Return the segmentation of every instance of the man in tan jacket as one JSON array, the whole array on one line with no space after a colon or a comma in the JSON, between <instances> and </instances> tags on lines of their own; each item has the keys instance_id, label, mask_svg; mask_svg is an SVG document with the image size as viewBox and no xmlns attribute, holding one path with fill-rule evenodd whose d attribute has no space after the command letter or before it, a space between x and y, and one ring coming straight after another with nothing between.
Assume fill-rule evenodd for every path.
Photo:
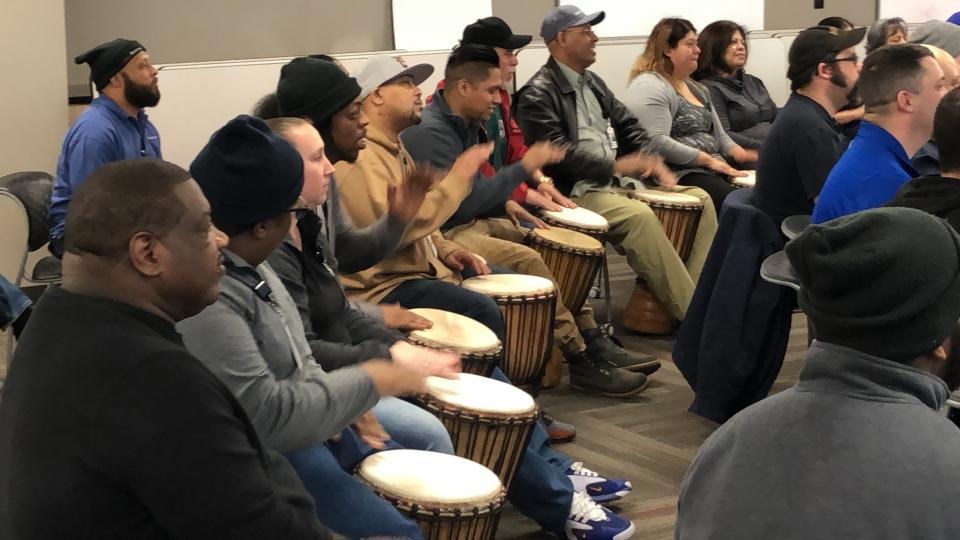
<instances>
[{"instance_id":1,"label":"man in tan jacket","mask_svg":"<svg viewBox=\"0 0 960 540\"><path fill-rule=\"evenodd\" d=\"M389 210L389 193L413 175L436 175L429 167L418 169L400 145L398 135L400 130L418 120L422 105L411 102L391 115L398 127L373 125L368 131L368 120L360 105L360 88L355 79L341 72L321 69L315 62L305 61L286 66L281 76L277 94L280 112L285 115L307 117L327 140L326 155L335 163L342 204L356 226L363 228L375 222ZM439 225L449 218L470 190L472 178L491 150L489 146L478 146L464 153L442 180L438 181L427 195L418 213L408 224L396 250L371 268L341 276L348 295L370 302L398 303L406 307L431 307L463 314L481 322L502 337L503 325L499 309L491 299L459 287L461 270L475 275L490 272L483 260L456 243L445 240L438 232ZM407 82L412 85L415 77L420 82L432 73L432 67L424 65L408 69Z\"/></svg>"}]
</instances>

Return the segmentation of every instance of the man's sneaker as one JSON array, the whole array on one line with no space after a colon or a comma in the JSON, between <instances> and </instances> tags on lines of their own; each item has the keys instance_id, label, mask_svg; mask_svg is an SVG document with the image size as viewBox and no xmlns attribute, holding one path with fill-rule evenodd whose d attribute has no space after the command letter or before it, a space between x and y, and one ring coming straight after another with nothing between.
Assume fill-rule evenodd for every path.
<instances>
[{"instance_id":1,"label":"man's sneaker","mask_svg":"<svg viewBox=\"0 0 960 540\"><path fill-rule=\"evenodd\" d=\"M583 466L583 462L575 462L564 472L572 482L574 491L587 494L595 503L608 503L622 499L632 491L632 485L629 481L618 479L608 479L601 476L597 473Z\"/></svg>"},{"instance_id":2,"label":"man's sneaker","mask_svg":"<svg viewBox=\"0 0 960 540\"><path fill-rule=\"evenodd\" d=\"M562 444L570 442L574 440L576 436L576 428L571 424L558 421L545 412L541 406L540 412L540 416L548 432L551 444Z\"/></svg>"},{"instance_id":3,"label":"man's sneaker","mask_svg":"<svg viewBox=\"0 0 960 540\"><path fill-rule=\"evenodd\" d=\"M661 362L655 357L642 355L625 350L616 338L605 335L598 329L594 331L584 331L584 337L586 341L586 353L594 359L608 363L612 366L634 372L639 372L649 376L658 370L661 366Z\"/></svg>"},{"instance_id":4,"label":"man's sneaker","mask_svg":"<svg viewBox=\"0 0 960 540\"><path fill-rule=\"evenodd\" d=\"M613 367L608 364L596 361L584 353L565 353L568 364L570 385L573 389L613 397L628 397L638 394L644 390L648 383L647 377L641 373L635 373Z\"/></svg>"},{"instance_id":5,"label":"man's sneaker","mask_svg":"<svg viewBox=\"0 0 960 540\"><path fill-rule=\"evenodd\" d=\"M567 540L624 540L631 537L635 531L635 527L632 522L624 519L594 502L589 497L582 493L574 492L570 510L564 530L564 534Z\"/></svg>"}]
</instances>

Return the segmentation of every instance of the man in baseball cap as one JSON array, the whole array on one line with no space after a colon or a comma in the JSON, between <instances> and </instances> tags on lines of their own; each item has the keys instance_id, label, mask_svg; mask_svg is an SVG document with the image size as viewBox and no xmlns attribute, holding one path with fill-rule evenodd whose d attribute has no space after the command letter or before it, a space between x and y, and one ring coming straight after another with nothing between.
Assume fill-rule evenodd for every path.
<instances>
[{"instance_id":1,"label":"man in baseball cap","mask_svg":"<svg viewBox=\"0 0 960 540\"><path fill-rule=\"evenodd\" d=\"M754 203L778 223L790 215L810 214L830 171L845 149L849 141L843 134L834 117L849 101L859 79L860 61L854 47L864 39L866 28L842 31L826 26L817 26L802 31L790 48L787 76L791 82L792 93L787 103L778 113L765 142L758 164Z\"/></svg>"},{"instance_id":2,"label":"man in baseball cap","mask_svg":"<svg viewBox=\"0 0 960 540\"><path fill-rule=\"evenodd\" d=\"M412 66L408 66L402 56L394 56L385 54L372 57L368 60L357 77L361 90L360 99L364 98L377 88L394 82L404 77L409 76L413 85L419 86L434 73L433 65L423 63Z\"/></svg>"},{"instance_id":3,"label":"man in baseball cap","mask_svg":"<svg viewBox=\"0 0 960 540\"><path fill-rule=\"evenodd\" d=\"M544 19L541 26L540 34L546 44L554 40L559 33L570 28L586 25L592 26L598 24L604 20L605 16L605 12L601 11L590 14L586 14L579 8L573 5L562 5L551 11Z\"/></svg>"}]
</instances>

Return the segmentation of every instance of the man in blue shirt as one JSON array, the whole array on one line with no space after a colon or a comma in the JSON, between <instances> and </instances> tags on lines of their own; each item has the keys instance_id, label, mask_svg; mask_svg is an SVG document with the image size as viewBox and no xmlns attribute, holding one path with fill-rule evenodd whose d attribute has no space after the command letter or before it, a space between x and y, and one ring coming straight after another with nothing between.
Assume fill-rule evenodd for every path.
<instances>
[{"instance_id":1,"label":"man in blue shirt","mask_svg":"<svg viewBox=\"0 0 960 540\"><path fill-rule=\"evenodd\" d=\"M945 92L944 74L929 49L911 43L879 48L866 58L860 77L860 93L865 105L865 116L858 133L829 175L814 209L812 221L817 224L862 210L881 206L891 200L903 184L918 175L909 160L931 137L934 113Z\"/></svg>"},{"instance_id":2,"label":"man in blue shirt","mask_svg":"<svg viewBox=\"0 0 960 540\"><path fill-rule=\"evenodd\" d=\"M78 186L94 169L108 162L140 157L161 157L159 134L144 112L143 108L156 106L160 98L157 73L144 47L136 41L119 38L89 50L74 59L77 64L88 63L91 70L90 78L100 94L67 132L61 149L49 214L50 228L50 251L58 257L62 256L64 225L68 205Z\"/></svg>"}]
</instances>

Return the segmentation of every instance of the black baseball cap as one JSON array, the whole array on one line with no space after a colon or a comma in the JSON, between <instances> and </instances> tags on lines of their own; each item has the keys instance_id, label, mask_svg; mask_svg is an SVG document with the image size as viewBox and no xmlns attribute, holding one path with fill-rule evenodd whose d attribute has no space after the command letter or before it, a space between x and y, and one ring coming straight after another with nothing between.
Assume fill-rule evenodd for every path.
<instances>
[{"instance_id":1,"label":"black baseball cap","mask_svg":"<svg viewBox=\"0 0 960 540\"><path fill-rule=\"evenodd\" d=\"M847 31L842 31L830 26L815 26L802 31L793 42L788 54L789 64L787 77L792 81L801 74L823 62L829 55L857 45L864 39L867 29L863 27Z\"/></svg>"},{"instance_id":2,"label":"black baseball cap","mask_svg":"<svg viewBox=\"0 0 960 540\"><path fill-rule=\"evenodd\" d=\"M478 20L464 28L461 43L478 44L512 50L523 48L532 41L532 35L515 35L505 21L498 17L491 16Z\"/></svg>"}]
</instances>

